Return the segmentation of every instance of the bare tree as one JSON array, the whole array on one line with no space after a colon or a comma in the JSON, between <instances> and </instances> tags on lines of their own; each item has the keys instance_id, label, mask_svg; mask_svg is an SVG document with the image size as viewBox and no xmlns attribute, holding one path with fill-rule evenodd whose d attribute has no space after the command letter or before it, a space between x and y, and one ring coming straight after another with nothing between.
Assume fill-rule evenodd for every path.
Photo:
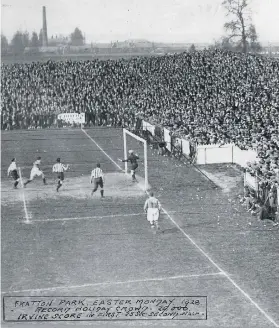
<instances>
[{"instance_id":1,"label":"bare tree","mask_svg":"<svg viewBox=\"0 0 279 328\"><path fill-rule=\"evenodd\" d=\"M222 4L225 8L227 17L231 18L231 20L225 23L224 26L225 29L228 34L226 38L226 42L230 42L234 44L236 48L240 48L242 52L247 53L249 48L249 42L253 43L257 42L257 36L255 27L251 21L251 15L250 0L223 0Z\"/></svg>"}]
</instances>

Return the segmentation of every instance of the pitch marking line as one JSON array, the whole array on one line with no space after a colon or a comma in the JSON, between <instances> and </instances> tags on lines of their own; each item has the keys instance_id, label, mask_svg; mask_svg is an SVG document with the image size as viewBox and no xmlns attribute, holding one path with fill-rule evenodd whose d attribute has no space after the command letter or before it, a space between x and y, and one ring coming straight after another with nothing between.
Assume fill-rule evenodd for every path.
<instances>
[{"instance_id":1,"label":"pitch marking line","mask_svg":"<svg viewBox=\"0 0 279 328\"><path fill-rule=\"evenodd\" d=\"M279 324L276 323L271 316L268 315L249 295L249 294L244 291L223 269L211 259L211 257L199 246L197 244L176 222L164 208L162 208L163 211L168 217L171 221L181 232L205 257L220 271L220 274L222 274L231 282L234 287L240 291L242 295L250 301L252 305L253 305L265 316L268 321L272 323L275 327L279 328ZM121 169L119 165L98 145L94 139L93 139L82 129L83 132L88 136L90 140L92 140L101 151L114 163L117 167ZM148 191L146 191L147 195L149 195Z\"/></svg>"},{"instance_id":2,"label":"pitch marking line","mask_svg":"<svg viewBox=\"0 0 279 328\"><path fill-rule=\"evenodd\" d=\"M22 177L21 170L20 166L18 169L19 170L19 174L22 190L22 199L24 208L25 216L25 221L23 222L27 223L30 223L29 219L29 215L28 214L26 202L24 188Z\"/></svg>"},{"instance_id":3,"label":"pitch marking line","mask_svg":"<svg viewBox=\"0 0 279 328\"><path fill-rule=\"evenodd\" d=\"M275 327L279 327L279 323L278 325L261 307L249 296L249 294L244 291L223 269L221 269L219 265L214 262L211 258L202 248L198 246L194 240L181 228L169 214L164 208L163 210L164 212L169 218L173 223L183 234L200 252L221 272L235 287L237 289L265 316Z\"/></svg>"},{"instance_id":4,"label":"pitch marking line","mask_svg":"<svg viewBox=\"0 0 279 328\"><path fill-rule=\"evenodd\" d=\"M81 220L100 219L122 217L139 216L143 215L143 216L147 215L143 212L139 213L121 214L117 214L102 216L97 216L79 217L60 218L54 219L40 219L32 220L32 222L46 222L65 221L70 221ZM172 213L176 213L174 210Z\"/></svg>"},{"instance_id":5,"label":"pitch marking line","mask_svg":"<svg viewBox=\"0 0 279 328\"><path fill-rule=\"evenodd\" d=\"M63 221L80 220L100 219L107 218L125 217L133 216L137 216L144 215L144 213L133 213L129 214L120 214L101 216L97 216L81 217L63 218L53 219L49 219L33 220L33 222L48 222Z\"/></svg>"},{"instance_id":6,"label":"pitch marking line","mask_svg":"<svg viewBox=\"0 0 279 328\"><path fill-rule=\"evenodd\" d=\"M109 155L104 151L92 137L82 128L81 131L96 145L100 150L102 152L109 158L111 162L112 162L122 171L124 171Z\"/></svg>"},{"instance_id":7,"label":"pitch marking line","mask_svg":"<svg viewBox=\"0 0 279 328\"><path fill-rule=\"evenodd\" d=\"M36 289L14 290L6 292L2 292L2 294L14 293L29 292L39 292L55 290L66 289L75 289L88 287L101 286L106 286L124 284L146 282L159 281L163 281L179 279L195 278L211 276L219 276L224 274L220 272L216 272L218 273L195 274L189 275L183 275L164 277L153 278L139 279L134 280L118 281L111 282L111 281L106 282L94 283L90 283L81 285L67 286L61 286L45 288L40 289Z\"/></svg>"}]
</instances>

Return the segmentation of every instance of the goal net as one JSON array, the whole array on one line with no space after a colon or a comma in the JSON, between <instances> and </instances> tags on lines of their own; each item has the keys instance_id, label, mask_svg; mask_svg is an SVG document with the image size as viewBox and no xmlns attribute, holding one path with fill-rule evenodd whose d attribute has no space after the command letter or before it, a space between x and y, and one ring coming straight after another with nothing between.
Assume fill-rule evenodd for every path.
<instances>
[{"instance_id":1,"label":"goal net","mask_svg":"<svg viewBox=\"0 0 279 328\"><path fill-rule=\"evenodd\" d=\"M138 154L139 158L139 166L137 170L138 171L140 172L140 175L144 174L144 180L143 182L144 186L144 190L148 190L148 174L147 153L147 143L144 139L125 129L123 129L124 151L124 156L125 160L129 155L128 152L129 150L133 150L135 154ZM125 162L125 173L128 174L128 164L129 163ZM143 170L142 168L143 165Z\"/></svg>"}]
</instances>

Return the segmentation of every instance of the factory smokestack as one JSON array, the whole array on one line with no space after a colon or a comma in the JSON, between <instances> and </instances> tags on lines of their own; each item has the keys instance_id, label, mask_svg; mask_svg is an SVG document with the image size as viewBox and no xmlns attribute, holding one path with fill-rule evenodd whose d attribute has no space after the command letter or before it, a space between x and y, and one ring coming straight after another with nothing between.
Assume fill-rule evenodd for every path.
<instances>
[{"instance_id":1,"label":"factory smokestack","mask_svg":"<svg viewBox=\"0 0 279 328\"><path fill-rule=\"evenodd\" d=\"M43 47L47 47L48 45L47 27L46 11L46 8L47 7L43 6L43 24L42 35L42 39Z\"/></svg>"}]
</instances>

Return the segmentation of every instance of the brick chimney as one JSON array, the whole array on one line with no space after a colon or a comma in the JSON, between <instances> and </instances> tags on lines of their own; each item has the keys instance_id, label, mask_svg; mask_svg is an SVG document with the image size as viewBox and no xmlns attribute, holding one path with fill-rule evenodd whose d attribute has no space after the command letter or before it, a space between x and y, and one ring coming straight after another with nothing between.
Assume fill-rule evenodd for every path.
<instances>
[{"instance_id":1,"label":"brick chimney","mask_svg":"<svg viewBox=\"0 0 279 328\"><path fill-rule=\"evenodd\" d=\"M42 39L43 47L47 47L48 45L47 27L46 11L46 7L44 6L43 6L43 20Z\"/></svg>"}]
</instances>

